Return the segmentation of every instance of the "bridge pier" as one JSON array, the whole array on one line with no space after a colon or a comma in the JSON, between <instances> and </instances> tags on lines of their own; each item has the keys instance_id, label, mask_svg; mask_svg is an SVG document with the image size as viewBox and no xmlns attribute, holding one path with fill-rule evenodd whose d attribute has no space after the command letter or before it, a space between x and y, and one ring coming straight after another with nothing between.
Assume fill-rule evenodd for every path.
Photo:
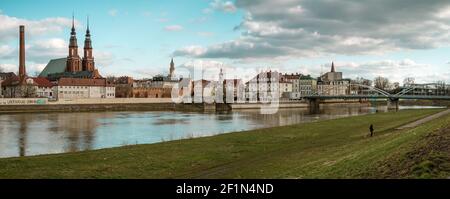
<instances>
[{"instance_id":1,"label":"bridge pier","mask_svg":"<svg viewBox=\"0 0 450 199\"><path fill-rule=\"evenodd\" d=\"M398 110L399 108L399 99L397 98L389 98L387 102L387 106L389 110Z\"/></svg>"},{"instance_id":2,"label":"bridge pier","mask_svg":"<svg viewBox=\"0 0 450 199\"><path fill-rule=\"evenodd\" d=\"M308 98L307 101L309 106L309 110L310 114L316 114L320 113L320 99L316 98Z\"/></svg>"}]
</instances>

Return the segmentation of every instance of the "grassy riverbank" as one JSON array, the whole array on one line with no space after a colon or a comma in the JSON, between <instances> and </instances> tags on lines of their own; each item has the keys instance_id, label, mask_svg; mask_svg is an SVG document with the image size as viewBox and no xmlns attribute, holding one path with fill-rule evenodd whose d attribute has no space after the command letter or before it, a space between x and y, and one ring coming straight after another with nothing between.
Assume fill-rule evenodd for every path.
<instances>
[{"instance_id":1,"label":"grassy riverbank","mask_svg":"<svg viewBox=\"0 0 450 199\"><path fill-rule=\"evenodd\" d=\"M450 115L445 116L411 129L395 130L395 128L437 112L441 110L406 110L403 111L352 117L297 125L226 134L210 137L168 142L164 143L123 147L76 153L17 158L0 159L0 178L365 178L394 177L385 172L382 168L390 158L397 158L393 163L395 167L384 166L385 170L402 166L397 157L403 158L409 153L416 150L414 146L432 132L436 132L440 129L450 128ZM375 137L367 137L368 127L372 122L376 130ZM427 177L442 177L446 175L441 173L437 175L431 174ZM404 176L399 177L424 177L422 176ZM414 165L404 167L414 167Z\"/></svg>"}]
</instances>

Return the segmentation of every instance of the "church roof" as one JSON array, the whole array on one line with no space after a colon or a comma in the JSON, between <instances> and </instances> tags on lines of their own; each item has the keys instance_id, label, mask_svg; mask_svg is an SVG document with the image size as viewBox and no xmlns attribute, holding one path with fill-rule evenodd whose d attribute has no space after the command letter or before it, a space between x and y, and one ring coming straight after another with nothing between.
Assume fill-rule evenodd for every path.
<instances>
[{"instance_id":1,"label":"church roof","mask_svg":"<svg viewBox=\"0 0 450 199\"><path fill-rule=\"evenodd\" d=\"M58 59L54 59L50 60L50 61L40 74L39 77L48 77L49 75L50 74L61 73L65 72L66 68L66 64L67 58L60 58Z\"/></svg>"},{"instance_id":2,"label":"church roof","mask_svg":"<svg viewBox=\"0 0 450 199\"><path fill-rule=\"evenodd\" d=\"M53 73L49 74L47 78L51 80L51 81L55 81L61 78L87 78L91 79L96 77L95 76L94 72L86 71L79 71L77 72L71 72Z\"/></svg>"}]
</instances>

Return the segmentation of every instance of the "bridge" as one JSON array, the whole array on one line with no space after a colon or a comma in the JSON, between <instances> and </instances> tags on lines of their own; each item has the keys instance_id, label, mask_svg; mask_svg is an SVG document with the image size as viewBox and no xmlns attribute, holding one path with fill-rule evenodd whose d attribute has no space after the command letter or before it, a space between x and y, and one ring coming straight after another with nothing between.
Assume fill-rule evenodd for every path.
<instances>
[{"instance_id":1,"label":"bridge","mask_svg":"<svg viewBox=\"0 0 450 199\"><path fill-rule=\"evenodd\" d=\"M351 87L361 87L367 90L363 90L368 94L358 94L332 95L328 95L322 94L328 92L328 90L323 91L320 93L318 92L302 97L307 100L309 104L311 112L317 113L320 108L320 104L321 100L330 99L387 99L388 103L388 109L399 109L399 100L402 99L432 100L450 100L450 93L447 91L439 95L414 95L414 90L423 88L417 87L409 87L405 88L398 93L392 94L384 90L374 87L366 85L356 84L349 84L348 89L350 92Z\"/></svg>"}]
</instances>

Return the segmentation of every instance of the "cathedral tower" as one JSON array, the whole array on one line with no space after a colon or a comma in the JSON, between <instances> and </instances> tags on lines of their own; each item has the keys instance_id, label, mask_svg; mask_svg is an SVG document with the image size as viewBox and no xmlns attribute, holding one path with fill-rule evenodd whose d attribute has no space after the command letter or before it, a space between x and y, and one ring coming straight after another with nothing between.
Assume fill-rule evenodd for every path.
<instances>
[{"instance_id":1,"label":"cathedral tower","mask_svg":"<svg viewBox=\"0 0 450 199\"><path fill-rule=\"evenodd\" d=\"M174 74L175 68L173 58L172 59L170 65L169 74L169 78L172 79L174 78Z\"/></svg>"},{"instance_id":2,"label":"cathedral tower","mask_svg":"<svg viewBox=\"0 0 450 199\"><path fill-rule=\"evenodd\" d=\"M76 72L81 71L81 68L80 57L78 54L78 48L76 35L74 23L74 17L73 15L71 34L69 46L69 54L67 58L66 66L66 70L69 72Z\"/></svg>"},{"instance_id":3,"label":"cathedral tower","mask_svg":"<svg viewBox=\"0 0 450 199\"><path fill-rule=\"evenodd\" d=\"M95 65L94 58L92 52L92 45L90 32L89 25L89 17L87 20L87 27L84 44L84 56L82 62L82 67L83 71L87 71L94 72L95 70Z\"/></svg>"}]
</instances>

